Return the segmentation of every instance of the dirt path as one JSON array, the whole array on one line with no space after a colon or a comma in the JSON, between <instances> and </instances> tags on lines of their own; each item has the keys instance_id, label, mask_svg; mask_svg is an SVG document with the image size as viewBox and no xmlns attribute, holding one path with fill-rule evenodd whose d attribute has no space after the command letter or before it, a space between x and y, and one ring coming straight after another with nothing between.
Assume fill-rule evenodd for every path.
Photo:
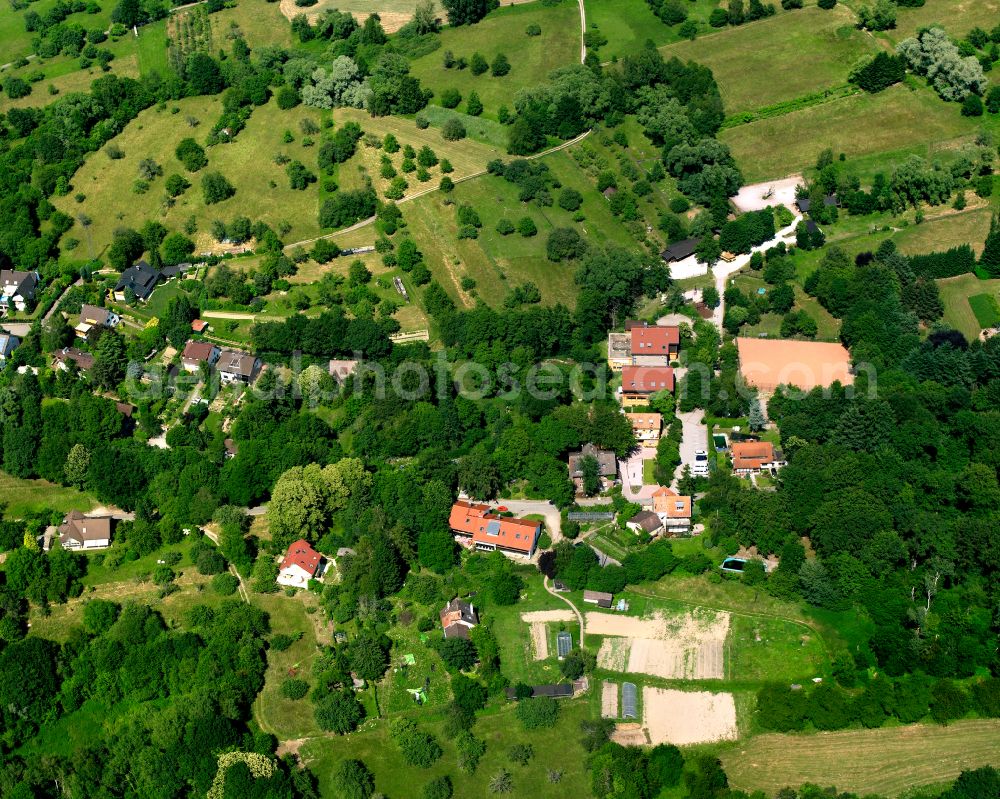
<instances>
[{"instance_id":1,"label":"dirt path","mask_svg":"<svg viewBox=\"0 0 1000 799\"><path fill-rule=\"evenodd\" d=\"M573 603L550 587L549 578L546 576L543 583L547 592L558 598L570 607L576 615L580 629L580 636L579 640L582 646L585 635L585 624L584 617Z\"/></svg>"},{"instance_id":2,"label":"dirt path","mask_svg":"<svg viewBox=\"0 0 1000 799\"><path fill-rule=\"evenodd\" d=\"M285 250L295 247L313 244L317 241L343 235L368 226L376 222L376 217L372 216L345 228L312 238L291 243L285 245ZM576 137L553 147L530 156L526 156L524 160L534 160L562 150L574 145L590 135L591 131L587 130ZM395 203L398 205L440 190L439 188L432 186L406 196ZM486 175L488 171L484 169L454 180L454 185ZM582 4L583 0L579 0L582 14Z\"/></svg>"},{"instance_id":3,"label":"dirt path","mask_svg":"<svg viewBox=\"0 0 1000 799\"><path fill-rule=\"evenodd\" d=\"M242 577L233 565L229 563L229 571L238 579L238 592L242 600L248 604L252 604L247 590ZM205 536L217 546L219 545L218 536L219 535L203 527L201 529Z\"/></svg>"}]
</instances>

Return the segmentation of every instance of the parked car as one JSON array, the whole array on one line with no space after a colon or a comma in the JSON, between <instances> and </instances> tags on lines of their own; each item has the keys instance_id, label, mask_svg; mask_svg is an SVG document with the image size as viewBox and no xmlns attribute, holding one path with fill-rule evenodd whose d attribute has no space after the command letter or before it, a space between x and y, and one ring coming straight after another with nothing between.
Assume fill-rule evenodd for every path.
<instances>
[{"instance_id":1,"label":"parked car","mask_svg":"<svg viewBox=\"0 0 1000 799\"><path fill-rule=\"evenodd\" d=\"M709 472L708 455L706 451L702 450L695 451L695 460L691 467L692 474L695 476L708 476Z\"/></svg>"}]
</instances>

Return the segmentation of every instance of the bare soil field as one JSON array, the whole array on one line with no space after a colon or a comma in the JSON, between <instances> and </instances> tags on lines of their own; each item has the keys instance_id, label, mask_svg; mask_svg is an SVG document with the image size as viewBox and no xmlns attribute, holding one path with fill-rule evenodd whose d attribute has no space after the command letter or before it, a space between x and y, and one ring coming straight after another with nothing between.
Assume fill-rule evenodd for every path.
<instances>
[{"instance_id":1,"label":"bare soil field","mask_svg":"<svg viewBox=\"0 0 1000 799\"><path fill-rule=\"evenodd\" d=\"M297 6L293 0L281 0L279 8L282 14L289 20L300 14L305 14L311 23L315 22L322 12L328 9L335 9L351 12L360 25L373 13L378 13L383 29L390 34L396 32L413 17L412 8L414 4L407 2L392 2L380 3L378 8L371 8L376 4L354 0L322 0L318 4L307 9Z\"/></svg>"},{"instance_id":2,"label":"bare soil field","mask_svg":"<svg viewBox=\"0 0 1000 799\"><path fill-rule=\"evenodd\" d=\"M623 746L642 746L650 743L648 735L646 731L641 724L635 723L618 724L615 730L611 735L611 740Z\"/></svg>"},{"instance_id":3,"label":"bare soil field","mask_svg":"<svg viewBox=\"0 0 1000 799\"><path fill-rule=\"evenodd\" d=\"M548 656L548 641L547 628L545 622L535 622L530 625L531 629L531 636L535 660L545 660Z\"/></svg>"},{"instance_id":4,"label":"bare soil field","mask_svg":"<svg viewBox=\"0 0 1000 799\"><path fill-rule=\"evenodd\" d=\"M643 726L647 733L651 744L670 743L676 745L706 743L724 740L735 740L738 736L735 703L731 693L689 692L648 687L643 688Z\"/></svg>"},{"instance_id":5,"label":"bare soil field","mask_svg":"<svg viewBox=\"0 0 1000 799\"><path fill-rule=\"evenodd\" d=\"M607 635L598 654L598 663L603 669L646 674L671 679L722 679L724 675L724 644L729 627L730 614L704 610L695 610L680 616L668 617L660 612L650 618L640 618L593 612L587 614L586 624L588 634Z\"/></svg>"},{"instance_id":6,"label":"bare soil field","mask_svg":"<svg viewBox=\"0 0 1000 799\"><path fill-rule=\"evenodd\" d=\"M602 684L602 696L601 705L602 709L601 713L603 718L618 718L618 710L619 684L605 681Z\"/></svg>"}]
</instances>

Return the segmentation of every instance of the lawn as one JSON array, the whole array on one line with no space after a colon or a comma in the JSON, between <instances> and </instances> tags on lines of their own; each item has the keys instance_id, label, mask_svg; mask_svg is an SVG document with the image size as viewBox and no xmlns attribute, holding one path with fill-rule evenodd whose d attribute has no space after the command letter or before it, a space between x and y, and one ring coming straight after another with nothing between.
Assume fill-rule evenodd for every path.
<instances>
[{"instance_id":1,"label":"lawn","mask_svg":"<svg viewBox=\"0 0 1000 799\"><path fill-rule=\"evenodd\" d=\"M477 25L443 29L441 33L441 47L433 52L414 60L410 72L435 93L434 104L439 106L442 90L456 88L464 98L458 110L465 110L465 101L472 90L477 92L484 106L484 114L494 119L501 104L513 110L515 95L519 89L534 87L544 82L552 70L579 62L580 44L579 14L577 4L568 0L562 0L555 7L548 7L536 2L500 8ZM491 64L498 53L506 54L512 69L505 77L493 77L489 71L477 76L469 69L443 68L443 54L449 50L457 57L469 58L478 51ZM527 36L526 27L532 24L540 25L541 36Z\"/></svg>"},{"instance_id":2,"label":"lawn","mask_svg":"<svg viewBox=\"0 0 1000 799\"><path fill-rule=\"evenodd\" d=\"M736 681L756 681L801 682L822 674L827 661L822 640L800 624L789 621L758 616L732 615L730 622L730 628L726 643L726 674L728 679Z\"/></svg>"},{"instance_id":3,"label":"lawn","mask_svg":"<svg viewBox=\"0 0 1000 799\"><path fill-rule=\"evenodd\" d=\"M343 796L331 779L336 764L344 758L361 759L374 772L376 790L389 797L418 797L424 784L439 776L450 775L454 785L456 799L479 799L489 795L488 782L503 767L513 774L514 796L550 797L561 799L567 796L590 796L590 778L584 767L586 755L580 744L579 723L591 716L587 700L560 700L560 719L553 728L526 732L515 719L512 705L505 705L499 712L479 717L472 733L488 746L474 775L466 775L457 769L454 741L443 734L442 723L420 710L411 715L421 728L435 735L444 750L443 756L428 769L407 766L398 749L388 738L386 723L367 724L363 730L346 737L315 738L306 742L300 750L305 762L320 779L320 795L326 799L336 799ZM530 742L536 756L525 766L513 765L506 754L511 745ZM563 772L558 784L550 782L547 775L549 768Z\"/></svg>"},{"instance_id":4,"label":"lawn","mask_svg":"<svg viewBox=\"0 0 1000 799\"><path fill-rule=\"evenodd\" d=\"M146 109L112 142L124 151L125 157L112 161L106 152L109 145L90 155L73 180L73 192L64 198L53 198L60 209L72 215L85 214L93 220L82 248L87 256L99 257L111 241L114 229L123 225L139 229L146 220L155 218L171 230L179 230L191 216L195 219L198 233L193 237L202 252L211 242L208 230L212 219L228 221L241 215L276 226L285 221L292 227L284 239L291 241L318 234L318 190L315 185L304 191L291 190L284 168L272 161L278 151L316 171L317 147L304 147L299 121L308 118L319 121L319 112L302 106L282 112L274 101L256 109L236 141L206 149L210 164L198 173L188 173L173 154L179 141L190 136L201 142L222 111L220 98L197 97L181 100L166 110ZM236 188L234 197L206 207L200 183L203 174L220 171ZM145 194L135 194L132 190L140 160L150 157L163 167L163 177L156 177ZM193 185L169 208L164 201L164 180L173 173L181 174ZM282 141L284 131L291 131L294 141L287 144ZM194 129L185 121L189 115L200 122ZM87 197L79 205L73 197L78 191Z\"/></svg>"},{"instance_id":5,"label":"lawn","mask_svg":"<svg viewBox=\"0 0 1000 799\"><path fill-rule=\"evenodd\" d=\"M683 60L695 60L711 68L721 91L727 115L760 108L846 83L849 71L861 57L878 49L872 38L854 27L854 14L840 4L827 12L814 6L777 15L761 21L723 29L690 42L686 41L660 48L666 57L675 55Z\"/></svg>"},{"instance_id":6,"label":"lawn","mask_svg":"<svg viewBox=\"0 0 1000 799\"><path fill-rule=\"evenodd\" d=\"M281 685L287 679L294 677L311 681L311 667L317 653L315 628L306 612L307 605L315 606L316 601L311 595L288 597L281 594L255 594L251 595L253 604L265 610L269 616L271 632L292 635L302 632L302 637L285 650L269 649L267 654L268 666L265 676L265 684L254 705L255 716L262 729L282 739L321 734L313 714L313 706L308 697L297 700L286 699L281 693Z\"/></svg>"},{"instance_id":7,"label":"lawn","mask_svg":"<svg viewBox=\"0 0 1000 799\"><path fill-rule=\"evenodd\" d=\"M947 208L931 210L928 215L941 214L940 218L931 218L918 225L911 225L893 236L902 253L909 255L923 254L935 251L943 251L968 242L977 254L981 252L990 229L991 211L988 207L956 213Z\"/></svg>"},{"instance_id":8,"label":"lawn","mask_svg":"<svg viewBox=\"0 0 1000 799\"><path fill-rule=\"evenodd\" d=\"M974 313L978 323L984 328L994 327L1000 323L1000 308L998 308L996 297L990 294L980 294L968 297L968 302Z\"/></svg>"},{"instance_id":9,"label":"lawn","mask_svg":"<svg viewBox=\"0 0 1000 799\"><path fill-rule=\"evenodd\" d=\"M942 102L934 92L924 87L913 89L898 84L876 95L854 95L780 116L726 129L719 136L731 149L748 183L776 178L793 173L815 163L817 155L826 147L845 153L849 158L897 151L905 147L903 155L913 152L926 157L970 139L983 124L983 120L973 121L961 116L956 105Z\"/></svg>"},{"instance_id":10,"label":"lawn","mask_svg":"<svg viewBox=\"0 0 1000 799\"><path fill-rule=\"evenodd\" d=\"M69 487L60 486L44 480L32 480L17 478L0 471L0 507L5 508L4 514L9 518L19 518L28 513L44 509L50 509L63 513L73 510L89 511L96 505L96 501L91 495Z\"/></svg>"},{"instance_id":11,"label":"lawn","mask_svg":"<svg viewBox=\"0 0 1000 799\"><path fill-rule=\"evenodd\" d=\"M961 771L995 763L1000 741L1000 720L968 720L952 722L947 726L915 725L869 730L853 730L807 735L763 735L741 742L720 754L731 786L748 791L763 790L770 795L786 786L811 782L861 794L875 793L894 798L905 791L954 779Z\"/></svg>"},{"instance_id":12,"label":"lawn","mask_svg":"<svg viewBox=\"0 0 1000 799\"><path fill-rule=\"evenodd\" d=\"M554 648L550 641L550 657L543 661L535 661L529 625L520 619L523 613L540 610L570 610L561 599L545 592L540 574L523 574L525 585L521 601L512 606L491 606L483 611L483 617L489 619L500 647L501 671L512 682L522 681L532 683L555 682L560 678ZM574 631L574 638L578 637L578 628L571 624L568 628Z\"/></svg>"},{"instance_id":13,"label":"lawn","mask_svg":"<svg viewBox=\"0 0 1000 799\"><path fill-rule=\"evenodd\" d=\"M1000 293L1000 280L981 280L971 273L955 277L942 279L937 282L945 310L943 320L945 324L962 332L970 341L977 338L981 329L997 323L988 319L992 323L981 322L973 305L974 300L984 313L986 300L993 300L992 314L996 314L996 299Z\"/></svg>"}]
</instances>

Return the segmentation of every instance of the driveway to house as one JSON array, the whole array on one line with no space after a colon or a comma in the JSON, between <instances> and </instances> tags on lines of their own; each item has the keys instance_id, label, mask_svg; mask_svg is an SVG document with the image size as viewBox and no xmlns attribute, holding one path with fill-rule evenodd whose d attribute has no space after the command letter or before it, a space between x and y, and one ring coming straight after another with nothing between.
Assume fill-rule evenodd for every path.
<instances>
[{"instance_id":1,"label":"driveway to house","mask_svg":"<svg viewBox=\"0 0 1000 799\"><path fill-rule=\"evenodd\" d=\"M682 421L682 437L680 445L681 464L676 468L671 487L676 489L684 465L694 465L695 452L699 450L708 451L708 432L707 427L704 423L704 411L697 409L689 412L677 412L677 417Z\"/></svg>"},{"instance_id":2,"label":"driveway to house","mask_svg":"<svg viewBox=\"0 0 1000 799\"><path fill-rule=\"evenodd\" d=\"M643 481L643 461L655 458L656 448L641 447L627 459L619 461L622 481L623 496L631 502L642 502L650 500L657 487L656 483L647 485ZM640 486L638 492L633 492L633 486Z\"/></svg>"},{"instance_id":3,"label":"driveway to house","mask_svg":"<svg viewBox=\"0 0 1000 799\"><path fill-rule=\"evenodd\" d=\"M544 517L545 523L554 544L561 540L561 515L559 509L547 500L527 500L497 499L494 506L504 506L509 511L518 516L535 515L540 515Z\"/></svg>"}]
</instances>

